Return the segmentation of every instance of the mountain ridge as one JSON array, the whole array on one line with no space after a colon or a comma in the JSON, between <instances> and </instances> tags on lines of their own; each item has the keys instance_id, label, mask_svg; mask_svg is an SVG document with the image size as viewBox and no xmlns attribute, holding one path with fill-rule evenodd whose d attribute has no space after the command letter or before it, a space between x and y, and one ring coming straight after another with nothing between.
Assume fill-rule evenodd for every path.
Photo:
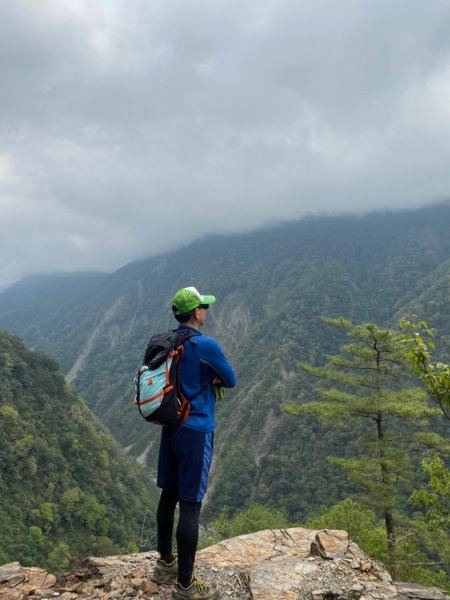
<instances>
[{"instance_id":1,"label":"mountain ridge","mask_svg":"<svg viewBox=\"0 0 450 600\"><path fill-rule=\"evenodd\" d=\"M3 526L0 535L0 563L17 558L27 564L39 564L59 571L78 562L87 554L102 554L138 548L140 522L148 506L156 504L156 489L148 473L124 457L117 443L85 405L84 401L67 385L55 362L42 353L28 350L19 339L0 332L0 518ZM151 529L154 524L153 513L147 520Z\"/></svg>"},{"instance_id":2,"label":"mountain ridge","mask_svg":"<svg viewBox=\"0 0 450 600\"><path fill-rule=\"evenodd\" d=\"M150 471L155 470L158 430L140 421L132 405L132 375L138 364L151 331L174 328L169 302L176 288L194 284L201 290L216 294L217 301L209 312L205 332L217 338L238 370L237 390L227 392L225 401L218 409L217 448L206 516L214 516L224 502L235 510L256 501L287 510L293 520L319 508L317 490L329 485L328 502L332 503L350 491L325 457L349 446L352 436L317 425L312 419L299 420L283 413L282 402L312 396L314 387L297 368L298 361L320 362L340 341L338 333L330 333L319 317L342 315L356 322L373 321L384 326L395 326L404 313L427 319L438 331L439 347L447 352L450 335L448 313L450 262L450 203L427 209L346 217L309 218L251 234L205 238L161 256L134 261L98 281L88 294L75 302L67 288L61 298L57 282L46 288L46 293L61 310L53 314L43 295L37 299L31 291L27 299L16 288L0 295L0 326L22 336L27 343L56 357L65 373L77 374L72 381L94 411L132 456L144 458ZM39 323L26 316L32 307L47 318ZM111 320L104 318L113 307L117 307ZM15 295L20 296L19 310Z\"/></svg>"}]
</instances>

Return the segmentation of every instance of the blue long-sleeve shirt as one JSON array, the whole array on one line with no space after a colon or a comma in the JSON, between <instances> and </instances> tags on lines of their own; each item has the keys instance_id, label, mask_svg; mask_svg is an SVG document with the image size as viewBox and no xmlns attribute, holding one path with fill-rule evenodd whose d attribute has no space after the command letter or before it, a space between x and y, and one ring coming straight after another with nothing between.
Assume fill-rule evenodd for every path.
<instances>
[{"instance_id":1,"label":"blue long-sleeve shirt","mask_svg":"<svg viewBox=\"0 0 450 600\"><path fill-rule=\"evenodd\" d=\"M235 373L232 366L225 356L219 344L213 338L203 335L195 328L185 325L180 325L176 331L181 333L187 330L191 330L196 333L184 343L184 354L180 369L180 382L181 390L191 404L190 414L187 420L182 426L188 428L205 432L215 431L215 397L212 383L215 376L220 378L224 387L230 388L235 386Z\"/></svg>"}]
</instances>

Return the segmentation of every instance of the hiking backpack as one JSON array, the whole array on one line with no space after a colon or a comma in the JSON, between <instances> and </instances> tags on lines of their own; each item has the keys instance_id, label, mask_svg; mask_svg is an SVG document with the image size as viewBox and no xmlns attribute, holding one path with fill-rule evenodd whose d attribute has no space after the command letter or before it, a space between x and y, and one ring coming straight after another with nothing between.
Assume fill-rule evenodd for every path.
<instances>
[{"instance_id":1,"label":"hiking backpack","mask_svg":"<svg viewBox=\"0 0 450 600\"><path fill-rule=\"evenodd\" d=\"M179 371L184 351L184 342L195 334L192 330L185 333L169 332L156 334L151 337L146 349L142 366L136 371L134 380L135 386L135 400L134 404L138 406L140 412L144 419L150 422L162 425L172 425L184 423L189 416L190 404L181 391L179 381Z\"/></svg>"}]
</instances>

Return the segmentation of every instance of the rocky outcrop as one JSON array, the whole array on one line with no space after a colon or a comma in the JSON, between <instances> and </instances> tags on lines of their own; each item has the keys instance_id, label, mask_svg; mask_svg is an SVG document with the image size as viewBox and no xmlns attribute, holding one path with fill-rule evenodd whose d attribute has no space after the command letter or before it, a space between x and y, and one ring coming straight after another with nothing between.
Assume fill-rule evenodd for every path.
<instances>
[{"instance_id":1,"label":"rocky outcrop","mask_svg":"<svg viewBox=\"0 0 450 600\"><path fill-rule=\"evenodd\" d=\"M0 566L0 598L5 599L26 598L34 595L37 590L44 590L53 588L56 582L56 577L46 572L45 570L33 567L29 568L24 568L17 562Z\"/></svg>"},{"instance_id":2,"label":"rocky outcrop","mask_svg":"<svg viewBox=\"0 0 450 600\"><path fill-rule=\"evenodd\" d=\"M241 600L450 600L449 596L439 589L394 582L381 564L368 558L348 537L347 532L326 530L316 531L298 528L283 530L267 530L226 540L198 552L196 564L196 574L220 587L222 599ZM134 555L87 559L76 569L58 579L41 569L21 567L20 563L13 563L0 567L0 600L46 600L121 599L154 599L167 600L171 598L171 586L158 586L149 580L157 557L153 551Z\"/></svg>"}]
</instances>

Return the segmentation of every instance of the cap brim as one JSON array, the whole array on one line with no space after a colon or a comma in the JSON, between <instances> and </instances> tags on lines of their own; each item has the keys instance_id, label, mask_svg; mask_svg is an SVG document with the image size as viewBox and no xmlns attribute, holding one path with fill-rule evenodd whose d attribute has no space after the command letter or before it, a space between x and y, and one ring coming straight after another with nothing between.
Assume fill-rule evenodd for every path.
<instances>
[{"instance_id":1,"label":"cap brim","mask_svg":"<svg viewBox=\"0 0 450 600\"><path fill-rule=\"evenodd\" d=\"M215 296L211 295L206 295L203 297L202 304L206 304L209 305L215 302Z\"/></svg>"}]
</instances>

